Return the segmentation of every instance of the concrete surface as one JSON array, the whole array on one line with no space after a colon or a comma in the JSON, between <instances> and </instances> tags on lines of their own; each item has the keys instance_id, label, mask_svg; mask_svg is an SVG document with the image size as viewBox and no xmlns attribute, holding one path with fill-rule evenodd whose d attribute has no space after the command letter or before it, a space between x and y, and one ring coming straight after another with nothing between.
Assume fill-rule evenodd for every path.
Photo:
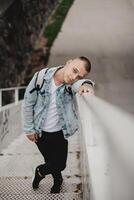
<instances>
[{"instance_id":1,"label":"concrete surface","mask_svg":"<svg viewBox=\"0 0 134 200\"><path fill-rule=\"evenodd\" d=\"M132 0L81 0L75 0L67 16L63 25L60 33L55 41L51 51L51 56L49 61L49 65L58 64L63 64L67 59L72 58L76 56L83 55L87 56L91 59L92 65L92 71L90 77L92 79L96 82L96 95L103 98L129 112L134 113L134 58L133 60L134 54L134 1Z\"/></svg>"},{"instance_id":2,"label":"concrete surface","mask_svg":"<svg viewBox=\"0 0 134 200\"><path fill-rule=\"evenodd\" d=\"M134 155L133 157L134 147L133 143L134 139L134 119L133 115L127 113L117 107L112 105L105 101L99 98L94 95L92 96L85 94L84 97L77 98L78 102L78 105L82 127L81 130L82 137L81 144L83 144L81 153L83 169L84 169L86 165L90 166L86 170L82 170L82 178L84 183L86 183L82 185L88 185L90 189L88 193L87 188L83 188L83 197L88 194L90 200L134 200L134 192L133 188L134 182L134 175L133 171L134 167Z\"/></svg>"}]
</instances>

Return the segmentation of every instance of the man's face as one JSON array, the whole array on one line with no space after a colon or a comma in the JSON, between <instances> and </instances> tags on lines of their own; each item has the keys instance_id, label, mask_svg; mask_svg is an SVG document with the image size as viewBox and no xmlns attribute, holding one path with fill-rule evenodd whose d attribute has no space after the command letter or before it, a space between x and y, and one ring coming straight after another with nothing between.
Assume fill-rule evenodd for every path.
<instances>
[{"instance_id":1,"label":"man's face","mask_svg":"<svg viewBox=\"0 0 134 200\"><path fill-rule=\"evenodd\" d=\"M72 84L77 81L85 77L88 73L85 68L85 64L84 61L81 60L77 58L73 60L69 60L66 64L64 70L64 82L68 84Z\"/></svg>"}]
</instances>

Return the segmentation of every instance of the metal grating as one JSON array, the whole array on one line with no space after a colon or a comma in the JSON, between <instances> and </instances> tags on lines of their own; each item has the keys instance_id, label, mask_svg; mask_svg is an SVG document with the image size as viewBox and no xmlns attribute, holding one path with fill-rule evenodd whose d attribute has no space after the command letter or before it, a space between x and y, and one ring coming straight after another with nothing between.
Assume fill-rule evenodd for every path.
<instances>
[{"instance_id":1,"label":"metal grating","mask_svg":"<svg viewBox=\"0 0 134 200\"><path fill-rule=\"evenodd\" d=\"M49 176L48 176L40 182L40 187L35 191L32 189L31 184L31 177L6 177L0 178L0 200L12 200L18 199L16 200L31 199L29 200L35 199L33 200L39 199L37 200L43 199L47 199L47 200L51 199L55 199L60 200L60 199L73 200L78 200L82 199L81 196L81 186L80 184L72 183L67 183L63 182L62 188L60 194L50 194L50 188L52 187L53 181L52 183L52 178Z\"/></svg>"},{"instance_id":2,"label":"metal grating","mask_svg":"<svg viewBox=\"0 0 134 200\"><path fill-rule=\"evenodd\" d=\"M43 158L38 151L37 147L32 143L31 143L23 136L21 136L14 141L7 149L3 150L0 159L0 200L50 200L48 199L57 200L82 200L81 183L80 166L79 155L80 153L78 141L77 139L78 135L70 137L69 146L69 151L67 163L67 168L62 173L64 180L60 194L50 194L50 190L53 184L53 180L51 175L46 176L46 178L41 181L40 186L38 190L34 191L31 186L32 178L31 178L34 173L35 167L39 164L44 163Z\"/></svg>"},{"instance_id":3,"label":"metal grating","mask_svg":"<svg viewBox=\"0 0 134 200\"><path fill-rule=\"evenodd\" d=\"M0 200L80 200L81 198L81 194L69 193L65 193L60 194L35 194L27 195L23 194L25 195L21 194L3 194L5 195L1 194L3 195L0 194Z\"/></svg>"}]
</instances>

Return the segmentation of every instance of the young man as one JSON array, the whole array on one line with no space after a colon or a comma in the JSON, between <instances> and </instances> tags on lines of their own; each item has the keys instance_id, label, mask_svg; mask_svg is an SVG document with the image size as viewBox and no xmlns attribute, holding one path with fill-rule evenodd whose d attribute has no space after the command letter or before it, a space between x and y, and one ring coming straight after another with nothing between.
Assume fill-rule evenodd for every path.
<instances>
[{"instance_id":1,"label":"young man","mask_svg":"<svg viewBox=\"0 0 134 200\"><path fill-rule=\"evenodd\" d=\"M43 83L41 88L35 91L35 84L37 80L37 72L31 81L28 86L25 93L23 106L24 124L24 130L29 140L35 143L43 156L45 161L45 163L38 166L35 171L34 178L32 184L33 189L37 189L41 180L48 174L52 174L54 181L53 187L51 189L51 193L59 193L63 179L62 176L61 171L65 169L68 151L68 143L67 138L75 133L78 128L78 120L77 116L73 102L74 95L78 92L80 94L88 92L93 94L93 87L94 83L90 80L86 79L82 79L91 71L91 64L89 60L85 57L82 56L77 58L67 61L64 66L59 66L55 68L51 68L46 71L43 76Z\"/></svg>"}]
</instances>

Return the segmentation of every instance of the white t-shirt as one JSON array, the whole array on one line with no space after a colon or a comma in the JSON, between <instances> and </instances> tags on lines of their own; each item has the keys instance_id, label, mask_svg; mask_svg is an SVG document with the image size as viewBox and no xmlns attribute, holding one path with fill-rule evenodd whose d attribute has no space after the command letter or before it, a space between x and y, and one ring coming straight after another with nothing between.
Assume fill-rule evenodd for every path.
<instances>
[{"instance_id":1,"label":"white t-shirt","mask_svg":"<svg viewBox=\"0 0 134 200\"><path fill-rule=\"evenodd\" d=\"M56 101L56 91L59 86L56 86L53 78L52 78L50 91L51 95L50 98L50 102L47 113L46 119L44 124L43 131L50 132L55 132L61 130L61 126L59 124L59 117L57 112Z\"/></svg>"}]
</instances>

